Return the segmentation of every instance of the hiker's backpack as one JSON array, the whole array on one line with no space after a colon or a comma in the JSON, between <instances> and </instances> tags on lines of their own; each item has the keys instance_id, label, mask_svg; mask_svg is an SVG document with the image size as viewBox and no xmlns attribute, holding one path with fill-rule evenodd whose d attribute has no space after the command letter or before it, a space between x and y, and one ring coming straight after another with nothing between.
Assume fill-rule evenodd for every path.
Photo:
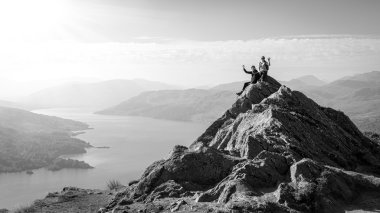
<instances>
[{"instance_id":1,"label":"hiker's backpack","mask_svg":"<svg viewBox=\"0 0 380 213\"><path fill-rule=\"evenodd\" d=\"M269 64L265 61L266 62L261 62L259 63L264 63L264 65L267 71L269 71Z\"/></svg>"}]
</instances>

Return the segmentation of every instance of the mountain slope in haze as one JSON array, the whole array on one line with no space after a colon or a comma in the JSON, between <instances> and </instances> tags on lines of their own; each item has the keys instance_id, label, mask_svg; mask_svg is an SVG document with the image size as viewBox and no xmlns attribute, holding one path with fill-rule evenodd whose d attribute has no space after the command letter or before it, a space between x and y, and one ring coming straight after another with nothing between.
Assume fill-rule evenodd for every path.
<instances>
[{"instance_id":1,"label":"mountain slope in haze","mask_svg":"<svg viewBox=\"0 0 380 213\"><path fill-rule=\"evenodd\" d=\"M140 116L164 119L185 121L208 122L213 120L223 113L223 112L230 104L237 97L235 93L240 90L243 84L242 82L234 82L232 83L219 85L207 90L201 89L175 90L158 91L150 92L145 92L135 97L129 99L115 106L103 110L95 113L101 114L114 115L121 115ZM321 81L315 77L311 76L300 77L301 81L296 79L292 82L302 82L302 79L311 83L319 84ZM302 83L302 85L306 85L306 83Z\"/></svg>"},{"instance_id":2,"label":"mountain slope in haze","mask_svg":"<svg viewBox=\"0 0 380 213\"><path fill-rule=\"evenodd\" d=\"M97 112L98 114L117 115L121 115L142 116L163 119L186 121L209 121L220 115L228 105L236 96L233 92L227 91L201 90L202 89L190 89L186 90L173 90L151 91L142 93L139 95L117 105L113 107Z\"/></svg>"},{"instance_id":3,"label":"mountain slope in haze","mask_svg":"<svg viewBox=\"0 0 380 213\"><path fill-rule=\"evenodd\" d=\"M307 76L302 76L298 78L292 80L298 80L308 85L313 86L321 86L326 84L326 82L322 80L321 80L316 77L312 75L305 75Z\"/></svg>"},{"instance_id":4,"label":"mountain slope in haze","mask_svg":"<svg viewBox=\"0 0 380 213\"><path fill-rule=\"evenodd\" d=\"M237 81L239 82L234 82L222 84L220 84L209 89L213 90L226 91L231 91L236 93L237 92L241 90L243 86L246 81ZM246 80L249 81L249 80L250 79Z\"/></svg>"},{"instance_id":5,"label":"mountain slope in haze","mask_svg":"<svg viewBox=\"0 0 380 213\"><path fill-rule=\"evenodd\" d=\"M21 104L9 101L1 100L0 101L0 107L7 107L12 108L23 109L28 110L28 107Z\"/></svg>"},{"instance_id":6,"label":"mountain slope in haze","mask_svg":"<svg viewBox=\"0 0 380 213\"><path fill-rule=\"evenodd\" d=\"M326 84L327 83L323 81L312 75L305 75L307 76L302 76L298 78L293 79L289 81L280 81L283 85L287 85L288 87L293 88L298 90L302 89L307 88L307 89L312 88ZM241 90L242 87L245 81L238 81L240 82L235 82L217 85L217 86L211 88L211 89L216 90L238 91Z\"/></svg>"},{"instance_id":7,"label":"mountain slope in haze","mask_svg":"<svg viewBox=\"0 0 380 213\"><path fill-rule=\"evenodd\" d=\"M102 111L103 114L126 115L135 115L166 119L192 121L210 122L217 117L228 104L236 98L235 93L241 89L243 82L234 82L232 83L219 85L208 90L196 90L197 95L191 95L187 96L188 91L172 91L171 93L160 91L149 93L145 93L124 102L115 107ZM335 108L344 111L355 123L363 131L371 131L380 132L380 96L379 92L380 84L380 72L372 72L346 77L327 84L313 76L306 76L280 83L292 89L301 91L313 99L319 104ZM212 103L219 103L220 107L215 107ZM219 94L217 91L224 91ZM202 100L198 97L204 97ZM186 97L186 100L181 97Z\"/></svg>"},{"instance_id":8,"label":"mountain slope in haze","mask_svg":"<svg viewBox=\"0 0 380 213\"><path fill-rule=\"evenodd\" d=\"M322 107L300 92L291 90L268 75L268 81L250 85L226 112L217 119L188 147L176 145L168 156L151 164L137 181L133 181L128 186L118 190L111 201L99 212L257 212L271 213L320 212L335 212L342 213L348 210L360 210L373 211L380 208L380 147L377 142L364 136L345 114L330 108ZM50 197L35 203L29 208L54 210L54 205L58 208L62 205L59 200L80 190L79 189L65 190L57 194L58 201L52 203ZM75 206L77 201L76 197L65 200L66 205Z\"/></svg>"},{"instance_id":9,"label":"mountain slope in haze","mask_svg":"<svg viewBox=\"0 0 380 213\"><path fill-rule=\"evenodd\" d=\"M360 74L357 74L349 76L344 77L341 79L339 80L352 80L368 82L368 81L375 82L379 83L380 81L380 71L373 71L371 72L364 73Z\"/></svg>"},{"instance_id":10,"label":"mountain slope in haze","mask_svg":"<svg viewBox=\"0 0 380 213\"><path fill-rule=\"evenodd\" d=\"M93 83L79 83L67 84L60 86L45 89L38 92L34 93L19 101L25 105L29 105L35 108L75 107L92 108L103 108L107 106L111 106L129 98L135 96L144 91L151 90L174 89L178 87L158 82L137 79L135 80L112 80Z\"/></svg>"},{"instance_id":11,"label":"mountain slope in haze","mask_svg":"<svg viewBox=\"0 0 380 213\"><path fill-rule=\"evenodd\" d=\"M380 71L371 71L373 72L364 73L351 76L347 76L320 87L312 89L306 90L311 96L315 96L318 100L316 101L327 101L323 99L343 99L351 95L359 90L367 88L373 88L380 87Z\"/></svg>"},{"instance_id":12,"label":"mountain slope in haze","mask_svg":"<svg viewBox=\"0 0 380 213\"><path fill-rule=\"evenodd\" d=\"M75 131L88 129L88 125L81 122L50 116L37 114L19 109L0 107L0 173L5 172L14 172L47 167L52 170L57 170L63 168L91 168L91 166L81 161L58 158L62 155L86 153L85 148L91 147L88 143L72 137L72 131Z\"/></svg>"},{"instance_id":13,"label":"mountain slope in haze","mask_svg":"<svg viewBox=\"0 0 380 213\"><path fill-rule=\"evenodd\" d=\"M343 78L320 87L301 90L303 92L320 104L335 108L344 111L355 123L363 131L371 131L380 132L380 71L373 71L371 72L345 77Z\"/></svg>"}]
</instances>

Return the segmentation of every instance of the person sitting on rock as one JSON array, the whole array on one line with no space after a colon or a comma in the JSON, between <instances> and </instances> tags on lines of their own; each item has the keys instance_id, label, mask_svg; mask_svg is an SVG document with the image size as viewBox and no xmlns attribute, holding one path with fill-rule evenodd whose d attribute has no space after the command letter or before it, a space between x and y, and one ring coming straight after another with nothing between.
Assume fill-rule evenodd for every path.
<instances>
[{"instance_id":1,"label":"person sitting on rock","mask_svg":"<svg viewBox=\"0 0 380 213\"><path fill-rule=\"evenodd\" d=\"M268 57L268 61L265 60L265 56L263 56L262 55L261 60L259 64L259 71L261 76L260 81L263 82L261 81L266 81L267 74L269 69L269 66L271 66L270 61L270 57Z\"/></svg>"},{"instance_id":2,"label":"person sitting on rock","mask_svg":"<svg viewBox=\"0 0 380 213\"><path fill-rule=\"evenodd\" d=\"M236 93L237 95L241 95L245 89L248 85L256 83L259 79L260 78L260 74L259 73L255 67L256 66L252 66L252 71L248 71L246 70L244 64L243 66L243 71L248 74L251 74L251 81L249 82L244 83L243 87L241 92Z\"/></svg>"}]
</instances>

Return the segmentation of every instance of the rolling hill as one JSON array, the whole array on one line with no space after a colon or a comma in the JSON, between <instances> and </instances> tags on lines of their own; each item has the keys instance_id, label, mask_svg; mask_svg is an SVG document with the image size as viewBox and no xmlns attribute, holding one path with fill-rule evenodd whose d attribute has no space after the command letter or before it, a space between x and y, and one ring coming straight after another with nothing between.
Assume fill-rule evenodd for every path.
<instances>
[{"instance_id":1,"label":"rolling hill","mask_svg":"<svg viewBox=\"0 0 380 213\"><path fill-rule=\"evenodd\" d=\"M88 125L80 122L51 116L42 115L19 109L0 107L0 173L5 172L15 172L47 167L56 170L62 168L92 168L84 162L80 161L63 159L59 158L61 155L70 154L77 154L86 152L85 148L91 147L88 143L72 137L72 131L76 131L88 129Z\"/></svg>"},{"instance_id":2,"label":"rolling hill","mask_svg":"<svg viewBox=\"0 0 380 213\"><path fill-rule=\"evenodd\" d=\"M101 114L116 115L121 115L142 116L163 119L187 121L205 122L209 122L222 114L224 109L229 107L231 102L237 98L235 93L241 89L243 82L233 82L231 83L218 85L209 89L168 90L144 92L137 96L129 99L115 106L103 110L95 113ZM292 80L290 84L294 84L300 82L304 85L308 85L306 82L304 84L302 81L314 82L318 83L323 82L315 77L307 76ZM314 88L313 84L308 86Z\"/></svg>"},{"instance_id":3,"label":"rolling hill","mask_svg":"<svg viewBox=\"0 0 380 213\"><path fill-rule=\"evenodd\" d=\"M168 90L144 92L137 96L127 100L113 107L97 112L98 114L117 115L123 115L142 116L163 119L186 121L195 121L202 122L209 121L220 115L223 111L236 96L234 92L228 91L193 89L186 90Z\"/></svg>"},{"instance_id":4,"label":"rolling hill","mask_svg":"<svg viewBox=\"0 0 380 213\"><path fill-rule=\"evenodd\" d=\"M67 84L55 87L47 88L32 94L20 100L22 104L30 106L35 109L40 108L50 108L71 107L94 108L103 108L107 106L114 105L131 97L135 96L144 91L151 90L174 89L178 87L158 82L143 80L142 79L130 80L119 79L115 80L104 81L93 83L77 83Z\"/></svg>"},{"instance_id":5,"label":"rolling hill","mask_svg":"<svg viewBox=\"0 0 380 213\"><path fill-rule=\"evenodd\" d=\"M281 81L279 82L290 87L298 90L305 89L309 89L321 86L327 84L327 83L323 81L312 75L305 75L307 76L302 76L298 78L293 79L289 81ZM211 88L209 89L216 90L238 91L242 88L242 86L245 81L240 81L236 82L228 83L218 85Z\"/></svg>"}]
</instances>

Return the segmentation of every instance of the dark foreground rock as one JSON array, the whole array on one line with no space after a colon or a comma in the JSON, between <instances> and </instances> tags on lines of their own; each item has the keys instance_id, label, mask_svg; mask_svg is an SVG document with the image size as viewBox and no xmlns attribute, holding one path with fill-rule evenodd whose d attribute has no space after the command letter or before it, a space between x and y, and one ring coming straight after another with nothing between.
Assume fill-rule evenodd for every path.
<instances>
[{"instance_id":1,"label":"dark foreground rock","mask_svg":"<svg viewBox=\"0 0 380 213\"><path fill-rule=\"evenodd\" d=\"M81 189L73 187L66 187L60 192L49 193L44 199L34 201L31 206L21 208L15 211L18 213L30 213L37 212L50 213L57 212L61 213L88 212L96 212L102 207L106 205L111 201L114 196L115 192L104 190L99 190Z\"/></svg>"},{"instance_id":2,"label":"dark foreground rock","mask_svg":"<svg viewBox=\"0 0 380 213\"><path fill-rule=\"evenodd\" d=\"M282 86L272 78L268 77L268 81L249 86L233 105L200 136L190 147L176 146L167 158L155 162L146 169L141 178L116 194L101 212L344 212L348 210L362 209L374 211L380 209L380 146L376 141L363 135L345 114L334 109L322 107L301 93Z\"/></svg>"}]
</instances>

